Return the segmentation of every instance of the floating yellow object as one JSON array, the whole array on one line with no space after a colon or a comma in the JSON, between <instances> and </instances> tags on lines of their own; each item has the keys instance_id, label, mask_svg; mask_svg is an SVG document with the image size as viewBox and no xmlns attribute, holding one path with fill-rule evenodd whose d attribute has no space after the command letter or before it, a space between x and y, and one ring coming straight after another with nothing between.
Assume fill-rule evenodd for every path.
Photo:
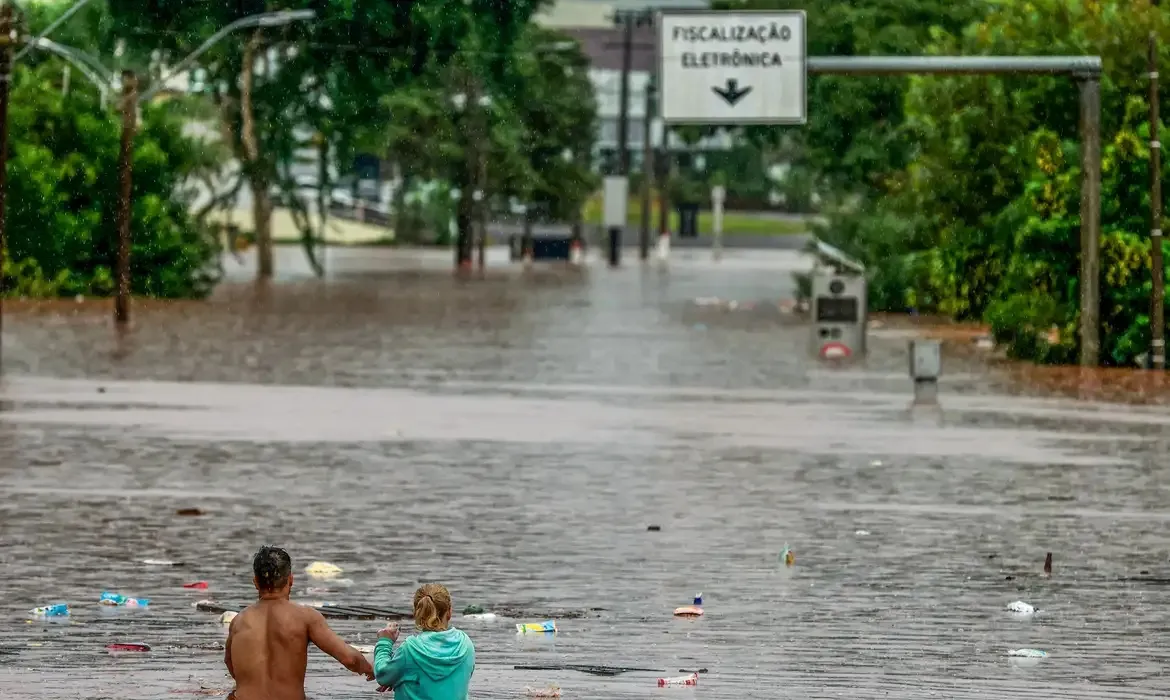
<instances>
[{"instance_id":1,"label":"floating yellow object","mask_svg":"<svg viewBox=\"0 0 1170 700\"><path fill-rule=\"evenodd\" d=\"M338 577L342 572L341 568L331 563L320 561L315 561L306 567L305 571L310 577L326 579Z\"/></svg>"},{"instance_id":2,"label":"floating yellow object","mask_svg":"<svg viewBox=\"0 0 1170 700\"><path fill-rule=\"evenodd\" d=\"M794 553L791 551L786 543L783 551L781 554L781 558L786 566L793 566L795 559Z\"/></svg>"}]
</instances>

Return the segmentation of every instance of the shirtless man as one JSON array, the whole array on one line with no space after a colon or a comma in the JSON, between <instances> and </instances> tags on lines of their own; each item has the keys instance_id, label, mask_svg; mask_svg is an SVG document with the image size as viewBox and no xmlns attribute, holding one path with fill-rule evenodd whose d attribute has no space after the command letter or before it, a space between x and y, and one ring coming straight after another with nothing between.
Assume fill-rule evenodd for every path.
<instances>
[{"instance_id":1,"label":"shirtless man","mask_svg":"<svg viewBox=\"0 0 1170 700\"><path fill-rule=\"evenodd\" d=\"M319 611L292 603L289 598L293 581L290 556L280 548L264 546L256 554L253 561L254 583L259 595L258 602L248 607L232 620L226 642L224 659L228 672L237 683L228 700L305 700L304 686L309 641L353 672L373 681L374 675L372 666L365 656L343 641L328 625Z\"/></svg>"}]
</instances>

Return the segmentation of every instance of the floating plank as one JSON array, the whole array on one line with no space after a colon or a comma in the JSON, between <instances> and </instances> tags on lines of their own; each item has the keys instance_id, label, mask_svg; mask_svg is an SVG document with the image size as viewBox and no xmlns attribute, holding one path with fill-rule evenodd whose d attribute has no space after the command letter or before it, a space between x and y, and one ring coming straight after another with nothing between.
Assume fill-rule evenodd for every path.
<instances>
[{"instance_id":1,"label":"floating plank","mask_svg":"<svg viewBox=\"0 0 1170 700\"><path fill-rule=\"evenodd\" d=\"M1160 577L1150 577L1123 577L1118 580L1122 582L1135 583L1144 583L1156 585L1170 585L1170 578Z\"/></svg>"},{"instance_id":2,"label":"floating plank","mask_svg":"<svg viewBox=\"0 0 1170 700\"><path fill-rule=\"evenodd\" d=\"M413 619L413 613L397 610L364 605L326 605L319 609L326 610L344 612L365 617L381 619L395 620L404 619Z\"/></svg>"},{"instance_id":3,"label":"floating plank","mask_svg":"<svg viewBox=\"0 0 1170 700\"><path fill-rule=\"evenodd\" d=\"M514 670L528 670L551 671L570 670L593 675L606 676L615 676L622 673L631 672L664 673L662 669L651 669L632 667L618 667L568 664L558 664L554 665L515 665Z\"/></svg>"},{"instance_id":4,"label":"floating plank","mask_svg":"<svg viewBox=\"0 0 1170 700\"><path fill-rule=\"evenodd\" d=\"M413 614L395 610L369 606L348 606L332 605L315 606L325 617L333 619L383 619L390 620L413 619ZM223 604L212 601L199 601L196 606L197 611L218 614L226 612L240 613L246 606L229 604Z\"/></svg>"}]
</instances>

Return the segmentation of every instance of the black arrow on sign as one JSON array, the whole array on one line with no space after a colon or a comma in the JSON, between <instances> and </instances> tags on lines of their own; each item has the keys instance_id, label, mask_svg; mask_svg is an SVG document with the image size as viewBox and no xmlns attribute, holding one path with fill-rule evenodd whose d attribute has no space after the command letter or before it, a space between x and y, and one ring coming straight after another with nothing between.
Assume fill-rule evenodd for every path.
<instances>
[{"instance_id":1,"label":"black arrow on sign","mask_svg":"<svg viewBox=\"0 0 1170 700\"><path fill-rule=\"evenodd\" d=\"M713 87L712 90L726 101L730 106L734 106L741 99L752 91L751 87L740 88L736 79L728 79L726 83L725 87Z\"/></svg>"}]
</instances>

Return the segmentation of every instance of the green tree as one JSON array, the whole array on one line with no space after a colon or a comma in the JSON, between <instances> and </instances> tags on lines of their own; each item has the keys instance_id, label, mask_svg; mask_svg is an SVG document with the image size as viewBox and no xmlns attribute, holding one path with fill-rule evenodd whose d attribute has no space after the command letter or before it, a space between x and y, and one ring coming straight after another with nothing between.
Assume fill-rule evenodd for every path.
<instances>
[{"instance_id":1,"label":"green tree","mask_svg":"<svg viewBox=\"0 0 1170 700\"><path fill-rule=\"evenodd\" d=\"M45 296L104 295L113 292L113 257L116 245L117 168L121 127L112 114L99 106L95 90L82 88L62 96L58 67L47 65L32 69L18 65L11 94L7 224L8 294ZM180 122L165 108L146 108L135 147L134 205L132 211L132 292L157 297L201 297L210 292L219 276L217 240L189 212L188 179L205 164L199 144L183 136Z\"/></svg>"},{"instance_id":2,"label":"green tree","mask_svg":"<svg viewBox=\"0 0 1170 700\"><path fill-rule=\"evenodd\" d=\"M889 196L865 210L869 219L831 233L875 266L873 302L884 308L937 310L959 318L990 320L995 335L1017 356L1055 362L1073 360L1078 354L1080 182L1077 85L1063 76L916 77L906 98L906 133L917 146L907 167L890 179ZM930 52L955 55L1100 55L1103 61L1102 98L1104 158L1102 186L1102 318L1103 360L1109 364L1132 364L1148 347L1149 246L1146 238L1148 151L1145 147L1145 55L1139 48L1152 27L1163 37L1161 61L1168 60L1166 20L1146 4L1038 0L1028 3L1004 3L957 36L937 31Z\"/></svg>"},{"instance_id":3,"label":"green tree","mask_svg":"<svg viewBox=\"0 0 1170 700\"><path fill-rule=\"evenodd\" d=\"M885 177L905 166L914 151L914 142L900 128L904 121L903 99L911 81L897 76L867 77L811 75L808 82L808 124L801 127L746 127L741 133L771 156L769 164L784 163L810 174L832 193L879 196L885 192ZM922 54L936 32L959 32L973 20L984 14L991 3L987 0L856 0L848 3L831 0L717 0L711 4L717 9L756 10L804 10L807 14L807 44L809 56L894 56Z\"/></svg>"}]
</instances>

